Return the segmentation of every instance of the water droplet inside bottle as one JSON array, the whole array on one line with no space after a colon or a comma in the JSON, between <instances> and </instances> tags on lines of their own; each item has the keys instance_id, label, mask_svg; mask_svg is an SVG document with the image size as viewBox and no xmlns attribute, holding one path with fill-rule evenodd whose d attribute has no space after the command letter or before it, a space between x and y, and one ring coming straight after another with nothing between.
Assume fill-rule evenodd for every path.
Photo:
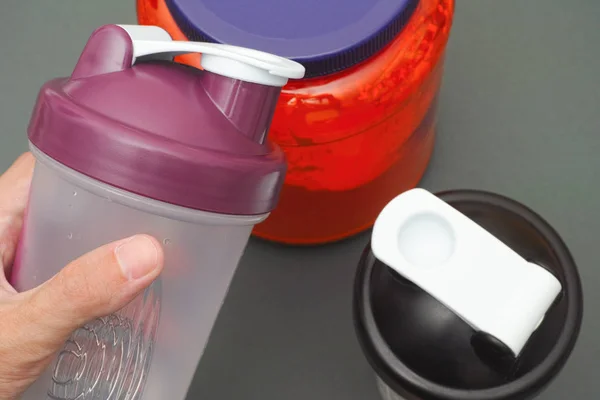
<instances>
[{"instance_id":1,"label":"water droplet inside bottle","mask_svg":"<svg viewBox=\"0 0 600 400\"><path fill-rule=\"evenodd\" d=\"M163 240L163 244L166 245L167 245L171 244L171 240L167 238Z\"/></svg>"},{"instance_id":2,"label":"water droplet inside bottle","mask_svg":"<svg viewBox=\"0 0 600 400\"><path fill-rule=\"evenodd\" d=\"M74 197L77 196L78 192L77 194L77 191L73 191L73 195Z\"/></svg>"},{"instance_id":3,"label":"water droplet inside bottle","mask_svg":"<svg viewBox=\"0 0 600 400\"><path fill-rule=\"evenodd\" d=\"M72 239L73 237L73 235L70 231L67 236L68 239Z\"/></svg>"}]
</instances>

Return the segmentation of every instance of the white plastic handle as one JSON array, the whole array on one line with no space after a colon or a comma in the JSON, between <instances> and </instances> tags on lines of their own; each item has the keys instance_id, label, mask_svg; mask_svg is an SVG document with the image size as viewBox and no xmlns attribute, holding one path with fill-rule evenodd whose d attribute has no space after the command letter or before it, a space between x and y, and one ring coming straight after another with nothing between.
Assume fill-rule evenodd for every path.
<instances>
[{"instance_id":1,"label":"white plastic handle","mask_svg":"<svg viewBox=\"0 0 600 400\"><path fill-rule=\"evenodd\" d=\"M378 217L373 228L371 246L375 257L418 286L445 305L476 330L491 334L510 348L518 356L528 339L537 328L561 290L561 284L552 274L543 268L527 261L479 225L434 195L422 189L414 189L398 196L385 207Z\"/></svg>"},{"instance_id":2,"label":"white plastic handle","mask_svg":"<svg viewBox=\"0 0 600 400\"><path fill-rule=\"evenodd\" d=\"M245 81L271 86L284 86L291 79L301 79L305 73L305 68L300 64L291 60L260 51L229 45L187 41L173 41L169 34L162 28L156 26L118 25L128 33L132 40L134 52L132 63L138 58L151 55L155 58L171 58L178 55L190 53L202 53L201 64L204 69L213 73Z\"/></svg>"}]
</instances>

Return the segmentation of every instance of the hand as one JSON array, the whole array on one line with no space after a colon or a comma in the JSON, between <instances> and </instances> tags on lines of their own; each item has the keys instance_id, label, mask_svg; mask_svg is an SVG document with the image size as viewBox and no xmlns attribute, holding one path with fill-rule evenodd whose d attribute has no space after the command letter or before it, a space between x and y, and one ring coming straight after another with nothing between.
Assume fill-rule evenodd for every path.
<instances>
[{"instance_id":1,"label":"hand","mask_svg":"<svg viewBox=\"0 0 600 400\"><path fill-rule=\"evenodd\" d=\"M125 306L157 278L163 267L163 254L161 246L154 238L144 235L138 235L103 246L72 262L53 278L38 287L26 292L18 293L8 282L9 270L13 261L21 228L35 161L31 154L27 153L19 158L4 175L0 176L0 400L18 399L45 369L73 331L94 319L116 312Z\"/></svg>"}]
</instances>

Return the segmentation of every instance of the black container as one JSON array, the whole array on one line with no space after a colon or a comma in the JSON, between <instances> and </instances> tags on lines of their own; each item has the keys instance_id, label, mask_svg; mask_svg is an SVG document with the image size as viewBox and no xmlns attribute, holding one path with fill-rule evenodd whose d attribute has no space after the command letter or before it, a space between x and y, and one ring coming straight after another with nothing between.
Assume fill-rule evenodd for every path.
<instances>
[{"instance_id":1,"label":"black container","mask_svg":"<svg viewBox=\"0 0 600 400\"><path fill-rule=\"evenodd\" d=\"M444 192L437 196L484 228L526 259L551 271L561 282L562 292L549 310L540 326L533 334L518 358L513 358L492 338L477 333L459 317L420 288L401 277L374 257L369 244L359 262L354 291L354 315L356 331L364 353L379 379L379 386L385 400L517 400L533 398L551 382L564 365L571 353L577 339L582 321L583 307L582 287L575 263L565 244L555 231L536 213L513 200L491 193L464 190Z\"/></svg>"}]
</instances>

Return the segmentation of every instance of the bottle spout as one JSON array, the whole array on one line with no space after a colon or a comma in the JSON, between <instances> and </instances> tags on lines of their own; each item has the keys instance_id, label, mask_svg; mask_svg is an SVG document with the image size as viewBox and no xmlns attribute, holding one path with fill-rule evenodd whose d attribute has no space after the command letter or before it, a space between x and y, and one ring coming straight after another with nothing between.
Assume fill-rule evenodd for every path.
<instances>
[{"instance_id":1,"label":"bottle spout","mask_svg":"<svg viewBox=\"0 0 600 400\"><path fill-rule=\"evenodd\" d=\"M291 79L299 79L304 76L305 68L300 64L291 60L256 50L221 44L185 41L173 41L166 31L155 26L118 25L121 29L129 35L133 47L131 65L135 63L137 57L163 59L186 53L202 53L201 64L204 72L200 80L204 90L215 105L240 132L255 142L262 144L266 138L281 89Z\"/></svg>"},{"instance_id":2,"label":"bottle spout","mask_svg":"<svg viewBox=\"0 0 600 400\"><path fill-rule=\"evenodd\" d=\"M203 89L215 105L230 122L243 134L255 142L261 144L265 142L281 90L280 87L261 85L219 75L205 71L200 78Z\"/></svg>"},{"instance_id":3,"label":"bottle spout","mask_svg":"<svg viewBox=\"0 0 600 400\"><path fill-rule=\"evenodd\" d=\"M199 78L202 89L229 122L241 133L256 143L264 143L270 125L281 89L290 79L298 79L304 76L305 70L302 65L291 60L255 50L227 45L201 42L183 41L174 41L164 29L156 26L122 25L106 25L95 31L90 38L71 77L73 80L125 70L132 67L138 59L151 60L171 60L174 56L189 53L202 53L201 64L204 71Z\"/></svg>"}]
</instances>

